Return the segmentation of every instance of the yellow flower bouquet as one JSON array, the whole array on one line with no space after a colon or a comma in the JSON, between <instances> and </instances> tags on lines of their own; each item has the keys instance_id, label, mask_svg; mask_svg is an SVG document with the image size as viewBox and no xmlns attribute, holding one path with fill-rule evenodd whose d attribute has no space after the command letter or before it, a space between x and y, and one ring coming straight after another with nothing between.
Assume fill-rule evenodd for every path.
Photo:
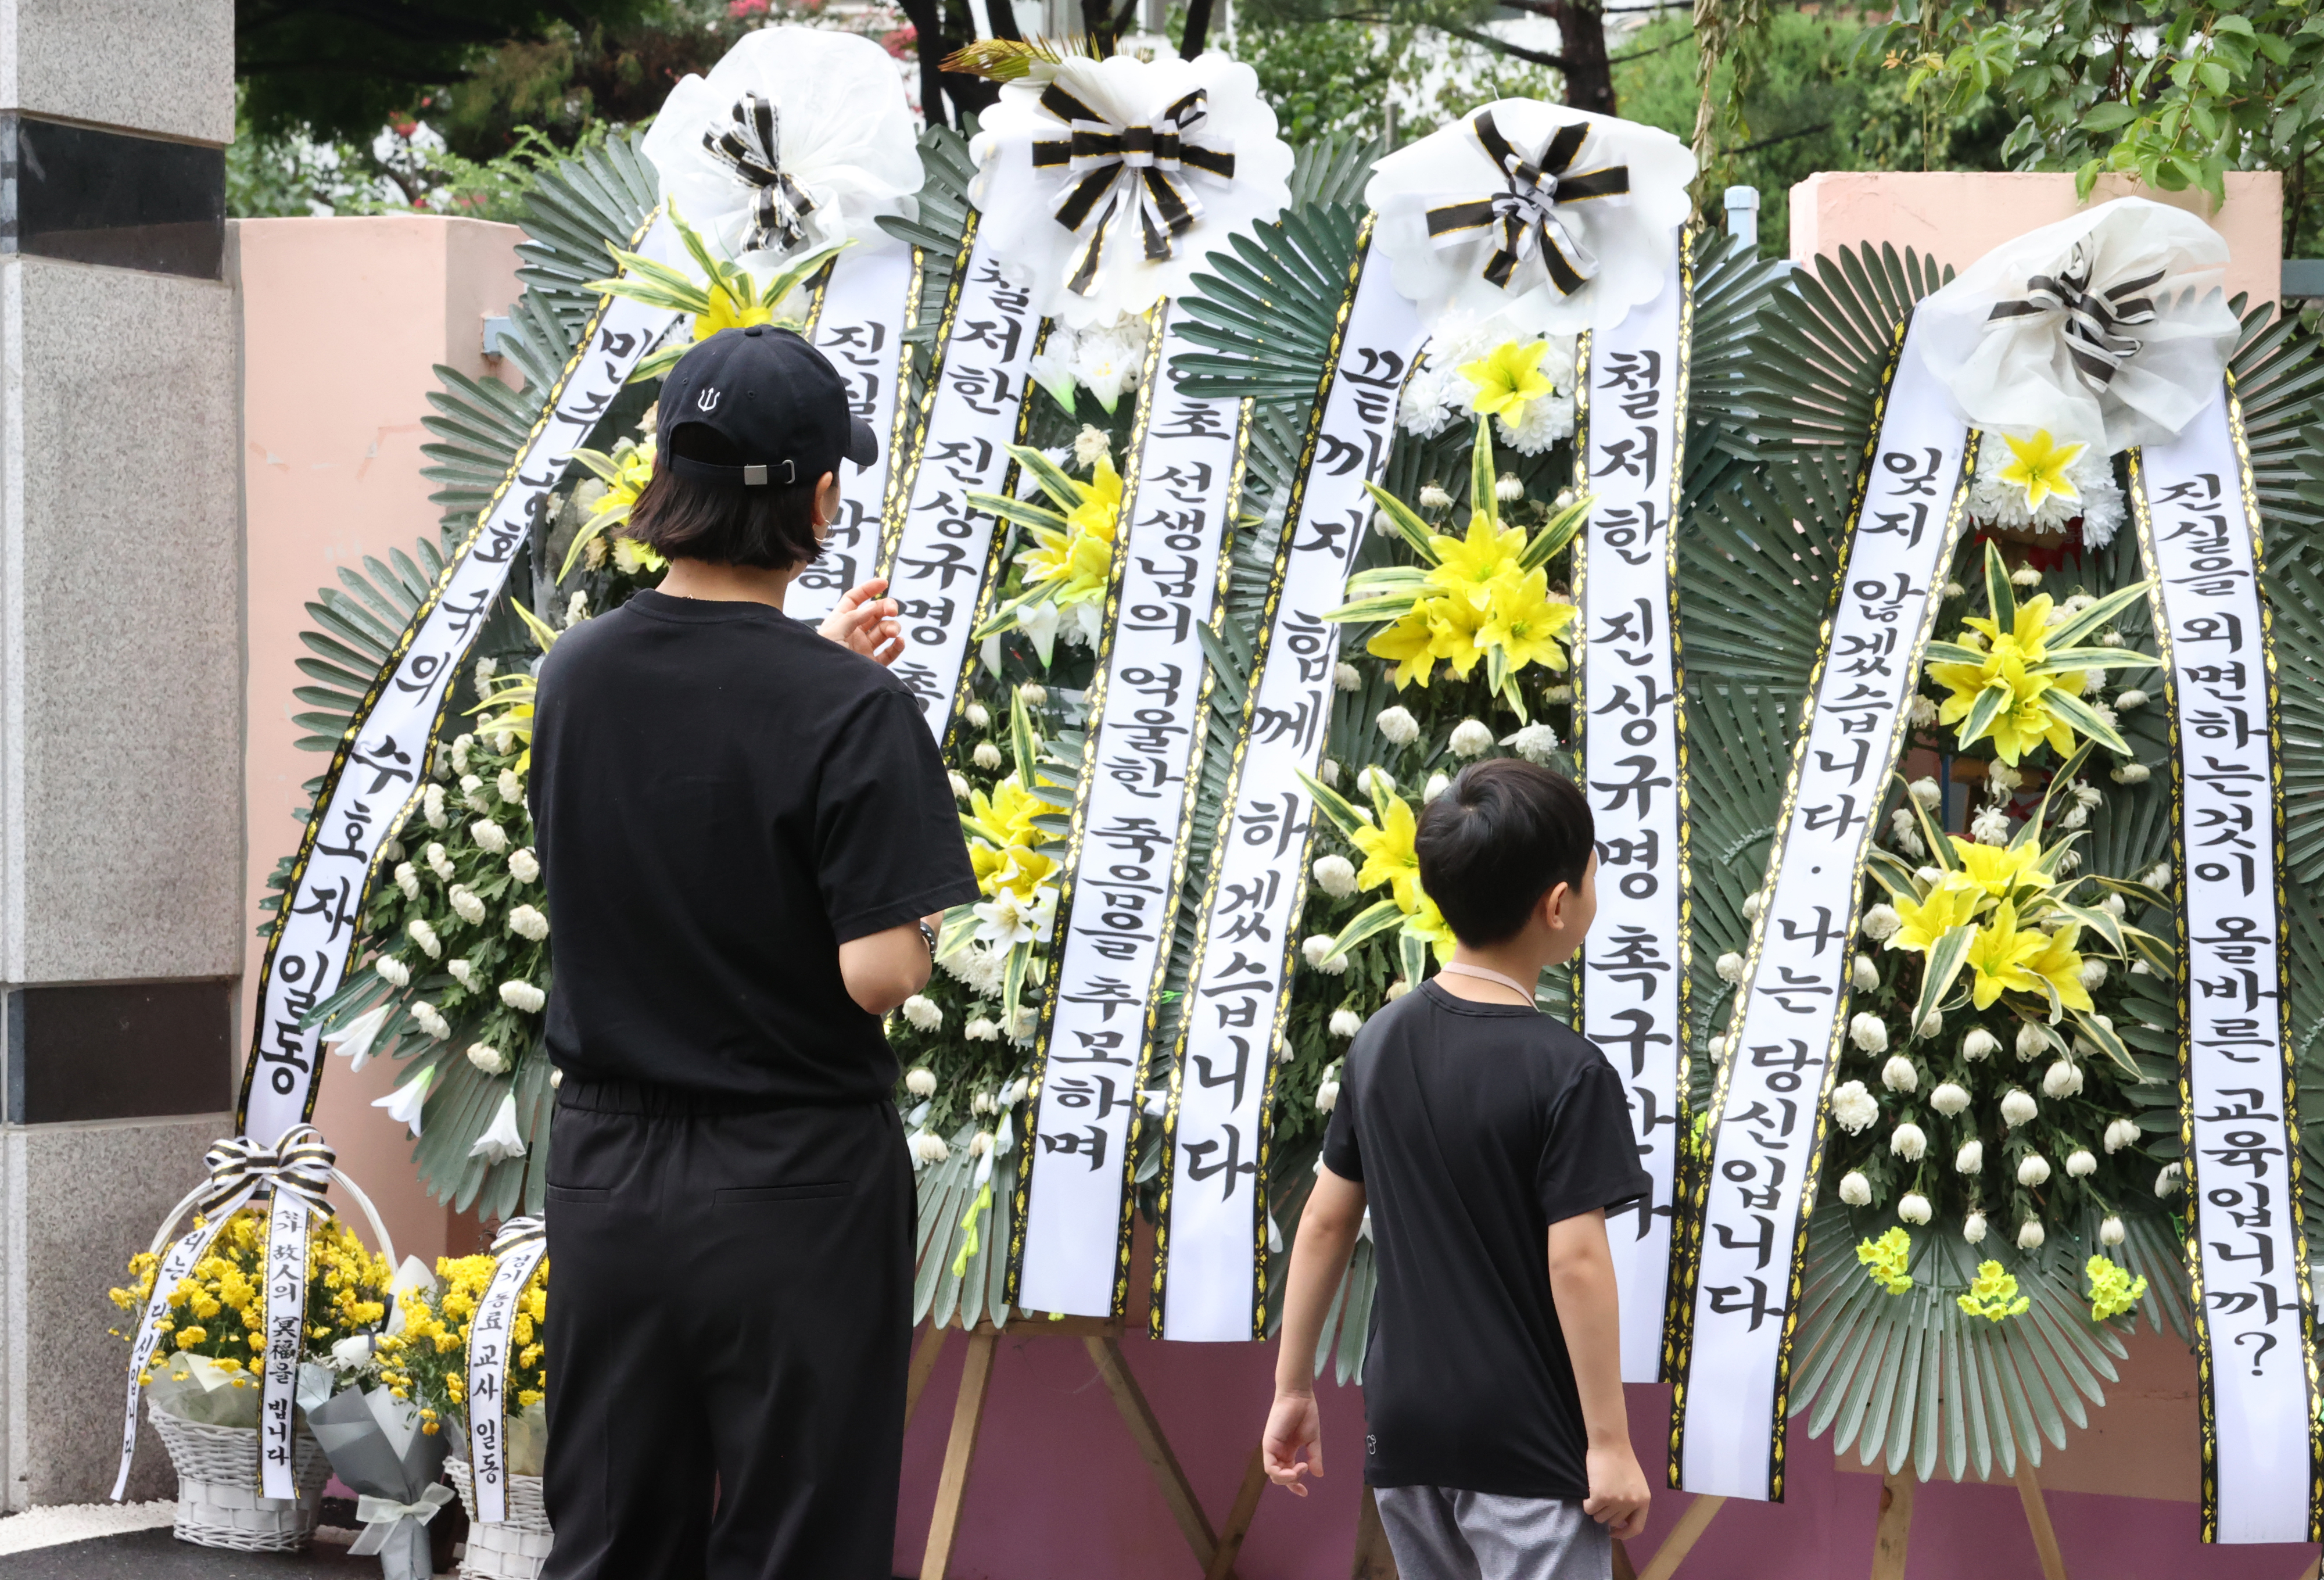
<instances>
[{"instance_id":1,"label":"yellow flower bouquet","mask_svg":"<svg viewBox=\"0 0 2324 1580\"><path fill-rule=\"evenodd\" d=\"M438 1259L435 1286L405 1290L401 1299L401 1330L380 1343L379 1381L399 1399L418 1405L425 1434L451 1433L454 1455L466 1456L467 1354L470 1326L497 1265L491 1254ZM512 1326L512 1345L505 1380L509 1465L512 1474L540 1475L545 1442L546 1307L549 1262L544 1257L519 1297Z\"/></svg>"}]
</instances>

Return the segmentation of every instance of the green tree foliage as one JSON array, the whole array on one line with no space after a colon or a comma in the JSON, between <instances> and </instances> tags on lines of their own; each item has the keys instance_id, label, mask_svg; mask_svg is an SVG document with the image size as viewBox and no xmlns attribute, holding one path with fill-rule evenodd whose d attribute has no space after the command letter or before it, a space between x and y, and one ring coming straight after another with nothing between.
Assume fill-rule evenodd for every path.
<instances>
[{"instance_id":1,"label":"green tree foliage","mask_svg":"<svg viewBox=\"0 0 2324 1580\"><path fill-rule=\"evenodd\" d=\"M1315 22L1273 26L1245 23L1239 31L1237 53L1256 69L1261 95L1276 111L1281 135L1296 148L1327 136L1379 132L1397 59L1409 43L1409 29L1400 33L1351 22Z\"/></svg>"}]
</instances>

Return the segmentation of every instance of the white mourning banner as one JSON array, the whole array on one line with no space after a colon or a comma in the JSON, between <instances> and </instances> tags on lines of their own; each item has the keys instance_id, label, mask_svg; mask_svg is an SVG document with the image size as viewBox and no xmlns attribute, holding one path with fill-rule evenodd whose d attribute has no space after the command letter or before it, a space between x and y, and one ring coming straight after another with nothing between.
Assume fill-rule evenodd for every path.
<instances>
[{"instance_id":1,"label":"white mourning banner","mask_svg":"<svg viewBox=\"0 0 2324 1580\"><path fill-rule=\"evenodd\" d=\"M1961 519L1969 437L1907 333L1891 378L1850 535L1778 822L1778 859L1749 945L1712 1112L1709 1167L1698 1184L1690 1234L1692 1286L1680 1293L1689 1329L1674 1339L1674 1467L1679 1486L1692 1492L1781 1501L1789 1361L1811 1194L1821 1163L1825 1107L1846 1012L1863 864L1905 730L1908 709Z\"/></svg>"},{"instance_id":2,"label":"white mourning banner","mask_svg":"<svg viewBox=\"0 0 2324 1580\"><path fill-rule=\"evenodd\" d=\"M520 456L406 629L335 752L301 843L261 970L252 1054L245 1066L236 1123L244 1135L275 1138L311 1116L321 1063L320 1031L300 1024L311 1008L339 987L355 941L377 849L420 796L429 750L448 704L452 683L512 566L576 448L584 445L642 356L680 315L617 297L602 300L553 389L540 393L542 409ZM655 217L630 248L657 261L673 262L678 249L673 226Z\"/></svg>"},{"instance_id":3,"label":"white mourning banner","mask_svg":"<svg viewBox=\"0 0 2324 1580\"><path fill-rule=\"evenodd\" d=\"M944 320L918 453L895 494L902 516L879 573L888 575L908 647L892 670L911 688L939 743L944 739L964 682L970 642L1003 542L994 518L966 503L973 492L1003 493L1012 462L1006 448L1018 435L1028 365L1038 346L1040 326L1027 288L1007 281L981 238L973 212Z\"/></svg>"},{"instance_id":4,"label":"white mourning banner","mask_svg":"<svg viewBox=\"0 0 2324 1580\"><path fill-rule=\"evenodd\" d=\"M477 1520L490 1524L505 1521L509 1472L505 1419L507 1412L506 1382L509 1363L520 1348L513 1333L520 1299L547 1251L545 1223L536 1216L520 1216L507 1220L497 1232L492 1250L496 1260L493 1272L473 1316L466 1363L470 1456Z\"/></svg>"},{"instance_id":5,"label":"white mourning banner","mask_svg":"<svg viewBox=\"0 0 2324 1580\"><path fill-rule=\"evenodd\" d=\"M264 1339L259 1433L263 1497L295 1499L294 1433L299 1369L306 1349L309 1219L308 1203L290 1190L276 1190L271 1206L264 1276Z\"/></svg>"},{"instance_id":6,"label":"white mourning banner","mask_svg":"<svg viewBox=\"0 0 2324 1580\"><path fill-rule=\"evenodd\" d=\"M1674 230L1671 270L1658 296L1585 340L1576 385L1582 418L1577 486L1593 496L1588 523L1577 541L1575 577L1582 637L1576 651L1579 688L1574 732L1597 834L1599 916L1581 964L1581 1028L1623 1078L1641 1158L1653 1181L1652 1194L1607 1221L1620 1293L1622 1379L1646 1383L1660 1379L1670 1263L1688 984L1686 832L1677 789L1685 780L1673 533L1681 490L1692 288L1684 239Z\"/></svg>"},{"instance_id":7,"label":"white mourning banner","mask_svg":"<svg viewBox=\"0 0 2324 1580\"><path fill-rule=\"evenodd\" d=\"M1314 810L1298 775L1319 768L1330 718L1340 629L1322 617L1344 600L1345 582L1374 507L1363 486L1379 476L1388 456L1399 393L1425 336L1413 304L1395 289L1386 260L1371 251L1367 221L1351 299L1345 308L1286 515L1220 826L1181 1026L1165 1134L1165 1193L1157 1261L1153 1332L1172 1340L1244 1340L1264 1336L1268 1172L1266 1110L1297 958L1296 922L1305 897Z\"/></svg>"},{"instance_id":8,"label":"white mourning banner","mask_svg":"<svg viewBox=\"0 0 2324 1580\"><path fill-rule=\"evenodd\" d=\"M918 253L891 240L871 249L860 245L840 252L818 296L811 338L845 382L852 409L880 437L881 455L871 468L843 476L842 515L828 530L821 557L795 578L786 597L786 614L808 625L820 624L848 589L868 578L883 549L882 524L896 480L903 475L902 439L908 430L911 406L901 394L909 359L905 335L915 325L922 275Z\"/></svg>"},{"instance_id":9,"label":"white mourning banner","mask_svg":"<svg viewBox=\"0 0 2324 1580\"><path fill-rule=\"evenodd\" d=\"M1033 1147L1021 1175L1016 1304L1028 1309L1118 1317L1126 1307L1132 1186L1145 1078L1185 869L1194 781L1200 773L1210 679L1197 628L1217 624L1224 581L1223 548L1242 477L1243 414L1238 401L1186 397L1157 383L1157 367L1191 345L1167 330L1175 326L1168 303L1157 307L1129 466L1115 562L1059 909L1062 942L1041 1028Z\"/></svg>"},{"instance_id":10,"label":"white mourning banner","mask_svg":"<svg viewBox=\"0 0 2324 1580\"><path fill-rule=\"evenodd\" d=\"M2260 523L2239 411L2224 387L2175 441L2146 447L2133 461L2134 514L2153 595L2170 717L2174 800L2174 863L2182 948L2180 981L2185 1187L2200 1362L2204 1540L2227 1544L2316 1541L2313 1309L2301 1215L2295 1071L2287 1043L2280 966L2282 910L2282 804L2270 616L2261 588Z\"/></svg>"}]
</instances>

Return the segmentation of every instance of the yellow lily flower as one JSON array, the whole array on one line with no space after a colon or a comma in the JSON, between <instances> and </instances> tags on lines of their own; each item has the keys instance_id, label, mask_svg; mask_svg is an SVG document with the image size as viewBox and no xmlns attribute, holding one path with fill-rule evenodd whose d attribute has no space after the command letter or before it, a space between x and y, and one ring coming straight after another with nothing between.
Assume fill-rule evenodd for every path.
<instances>
[{"instance_id":1,"label":"yellow lily flower","mask_svg":"<svg viewBox=\"0 0 2324 1580\"><path fill-rule=\"evenodd\" d=\"M1034 901L1038 889L1057 871L1058 864L1054 859L1020 845L1013 845L1005 852L1010 865L995 879L995 890L1008 890L1028 903Z\"/></svg>"},{"instance_id":2,"label":"yellow lily flower","mask_svg":"<svg viewBox=\"0 0 2324 1580\"><path fill-rule=\"evenodd\" d=\"M774 316L771 303L755 303L746 306L738 302L722 282L715 282L707 289L708 310L695 316L692 337L697 342L706 339L724 329L768 324L773 321Z\"/></svg>"},{"instance_id":3,"label":"yellow lily flower","mask_svg":"<svg viewBox=\"0 0 2324 1580\"><path fill-rule=\"evenodd\" d=\"M1008 857L1004 852L978 841L971 844L969 851L973 876L981 892L989 898L995 889L997 876L1008 866Z\"/></svg>"},{"instance_id":4,"label":"yellow lily flower","mask_svg":"<svg viewBox=\"0 0 2324 1580\"><path fill-rule=\"evenodd\" d=\"M1359 889L1370 889L1386 882L1397 905L1410 916L1425 898L1421 889L1414 842L1417 820L1409 804L1398 797L1388 799L1381 827L1358 827L1350 837L1367 858L1356 879Z\"/></svg>"},{"instance_id":5,"label":"yellow lily flower","mask_svg":"<svg viewBox=\"0 0 2324 1580\"><path fill-rule=\"evenodd\" d=\"M1465 681L1483 657L1482 631L1489 616L1462 598L1438 598L1425 605L1432 633L1432 653L1447 661L1458 678Z\"/></svg>"},{"instance_id":6,"label":"yellow lily flower","mask_svg":"<svg viewBox=\"0 0 2324 1580\"><path fill-rule=\"evenodd\" d=\"M2084 961L2075 947L2079 938L2080 924L2070 924L2048 936L2045 947L2025 962L2026 969L2049 983L2063 1007L2087 1012L2093 1010L2094 1004L2080 976Z\"/></svg>"},{"instance_id":7,"label":"yellow lily flower","mask_svg":"<svg viewBox=\"0 0 2324 1580\"><path fill-rule=\"evenodd\" d=\"M1038 526L1028 528L1037 545L1017 555L1028 590L1052 588L1054 603L1066 606L1102 596L1109 582L1122 496L1122 480L1109 460L1099 460L1092 482L1079 485L1081 499L1066 512L1067 530Z\"/></svg>"},{"instance_id":8,"label":"yellow lily flower","mask_svg":"<svg viewBox=\"0 0 2324 1580\"><path fill-rule=\"evenodd\" d=\"M1579 614L1574 605L1547 596L1545 571L1537 568L1522 577L1506 577L1495 580L1490 616L1475 638L1480 646L1498 646L1503 650L1511 671L1537 661L1558 672L1568 669L1568 661L1561 638Z\"/></svg>"},{"instance_id":9,"label":"yellow lily flower","mask_svg":"<svg viewBox=\"0 0 2324 1580\"><path fill-rule=\"evenodd\" d=\"M2046 430L2038 431L2032 439L2022 441L2011 436L2003 436L2014 458L2000 470L2001 480L2024 489L2029 512L2038 509L2052 494L2079 504L2080 493L2066 474L2086 448L2081 442L2059 444Z\"/></svg>"},{"instance_id":10,"label":"yellow lily flower","mask_svg":"<svg viewBox=\"0 0 2324 1580\"><path fill-rule=\"evenodd\" d=\"M1886 947L1926 954L1947 930L1971 921L1981 903L1980 891L1949 873L1924 899L1917 901L1900 896L1893 904L1903 924Z\"/></svg>"},{"instance_id":11,"label":"yellow lily flower","mask_svg":"<svg viewBox=\"0 0 2324 1580\"><path fill-rule=\"evenodd\" d=\"M1465 539L1434 534L1430 541L1439 560L1427 575L1427 584L1449 597L1464 599L1480 611L1489 607L1495 584L1505 576L1515 574L1526 541L1524 533L1517 529L1502 529L1484 509L1473 512Z\"/></svg>"},{"instance_id":12,"label":"yellow lily flower","mask_svg":"<svg viewBox=\"0 0 2324 1580\"><path fill-rule=\"evenodd\" d=\"M2039 931L2021 931L2017 927L2015 905L2005 900L1979 929L1969 947L1966 961L1973 972L1972 1000L1978 1011L1987 1008L2006 991L2039 991L2043 983L2026 966L2029 961L2042 952L2047 941Z\"/></svg>"},{"instance_id":13,"label":"yellow lily flower","mask_svg":"<svg viewBox=\"0 0 2324 1580\"><path fill-rule=\"evenodd\" d=\"M1526 409L1532 402L1554 393L1554 383L1538 372L1538 365L1548 349L1545 339L1503 343L1484 357L1459 366L1457 371L1478 388L1470 408L1480 415L1500 415L1507 423L1520 424Z\"/></svg>"},{"instance_id":14,"label":"yellow lily flower","mask_svg":"<svg viewBox=\"0 0 2324 1580\"><path fill-rule=\"evenodd\" d=\"M1977 844L1960 836L1946 836L1960 864L1961 872L1950 879L1953 883L1969 885L1997 901L2008 900L2017 888L2049 888L2053 881L2037 869L2042 851L2031 843L2013 848Z\"/></svg>"},{"instance_id":15,"label":"yellow lily flower","mask_svg":"<svg viewBox=\"0 0 2324 1580\"><path fill-rule=\"evenodd\" d=\"M2019 604L2010 631L2001 632L1996 620L1987 616L1971 616L1964 620L1964 624L1986 636L1995 661L2014 656L2024 664L2039 664L2046 656L2046 636L2049 626L2057 623L2053 618L2053 598L2044 592Z\"/></svg>"},{"instance_id":16,"label":"yellow lily flower","mask_svg":"<svg viewBox=\"0 0 2324 1580\"><path fill-rule=\"evenodd\" d=\"M1414 903L1407 905L1401 897L1397 902L1406 913L1405 930L1428 942L1440 964L1450 963L1457 939L1455 935L1434 901L1418 889L1416 882L1413 892Z\"/></svg>"},{"instance_id":17,"label":"yellow lily flower","mask_svg":"<svg viewBox=\"0 0 2324 1580\"><path fill-rule=\"evenodd\" d=\"M1425 605L1402 616L1370 638L1366 644L1367 652L1397 664L1393 680L1398 688L1416 682L1425 688L1437 658L1435 631Z\"/></svg>"}]
</instances>

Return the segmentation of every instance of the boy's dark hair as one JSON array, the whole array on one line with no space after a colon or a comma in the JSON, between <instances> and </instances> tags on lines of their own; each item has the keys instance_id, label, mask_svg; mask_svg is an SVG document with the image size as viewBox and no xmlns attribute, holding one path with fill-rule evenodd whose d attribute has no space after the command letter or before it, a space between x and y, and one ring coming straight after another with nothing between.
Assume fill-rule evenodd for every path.
<instances>
[{"instance_id":1,"label":"boy's dark hair","mask_svg":"<svg viewBox=\"0 0 2324 1580\"><path fill-rule=\"evenodd\" d=\"M812 562L821 551L815 530L815 480L755 486L710 482L678 476L667 464L670 454L718 465L740 465L744 459L725 439L702 423L687 423L664 437L653 476L635 503L624 534L668 558L685 558L731 565L777 569Z\"/></svg>"},{"instance_id":2,"label":"boy's dark hair","mask_svg":"<svg viewBox=\"0 0 2324 1580\"><path fill-rule=\"evenodd\" d=\"M1564 775L1519 758L1480 761L1462 770L1420 813L1415 840L1421 882L1461 941L1476 947L1500 942L1517 933L1540 899L1559 882L1579 887L1594 845L1594 819L1583 792Z\"/></svg>"}]
</instances>

